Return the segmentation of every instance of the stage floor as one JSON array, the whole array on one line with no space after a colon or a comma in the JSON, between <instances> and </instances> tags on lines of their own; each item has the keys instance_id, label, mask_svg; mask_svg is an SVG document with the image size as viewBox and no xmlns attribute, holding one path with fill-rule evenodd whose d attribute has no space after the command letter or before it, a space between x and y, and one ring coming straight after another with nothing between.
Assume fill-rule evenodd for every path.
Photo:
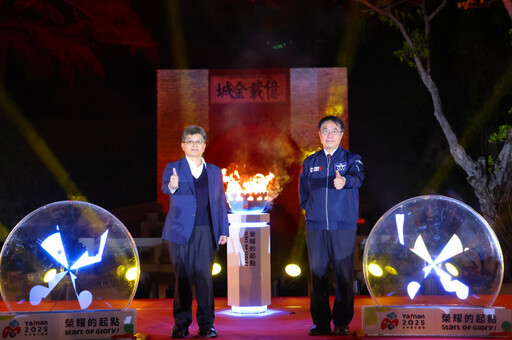
<instances>
[{"instance_id":1,"label":"stage floor","mask_svg":"<svg viewBox=\"0 0 512 340\"><path fill-rule=\"evenodd\" d=\"M298 340L303 339L342 338L337 336L315 337L308 336L308 331L312 324L309 312L309 297L274 297L266 313L259 315L240 315L232 313L226 298L215 298L216 317L215 324L220 339L290 339ZM172 299L138 299L133 301L130 307L137 309L137 331L142 339L168 339L173 325L172 312ZM362 306L366 305L371 306L375 305L370 296L356 296L355 303L355 315L349 329L353 332L362 330ZM493 305L512 309L512 295L500 295ZM189 329L191 334L186 338L199 338L197 334L198 328L195 320L195 302L194 304L194 320ZM360 336L361 339L377 339L377 337ZM441 339L438 337L421 337L422 340L431 339ZM346 339L358 339L356 335L343 338ZM398 337L398 339L413 339L410 337ZM473 337L468 339L490 339ZM393 337L384 337L388 340ZM458 336L457 339L465 339Z\"/></svg>"}]
</instances>

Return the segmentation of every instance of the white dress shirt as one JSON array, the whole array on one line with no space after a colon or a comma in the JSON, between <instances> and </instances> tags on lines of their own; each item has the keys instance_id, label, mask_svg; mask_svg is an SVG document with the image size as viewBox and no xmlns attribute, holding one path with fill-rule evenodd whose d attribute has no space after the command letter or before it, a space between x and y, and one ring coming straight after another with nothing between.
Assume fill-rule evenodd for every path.
<instances>
[{"instance_id":1,"label":"white dress shirt","mask_svg":"<svg viewBox=\"0 0 512 340\"><path fill-rule=\"evenodd\" d=\"M204 158L201 157L201 161L200 165L196 165L196 163L187 157L186 158L187 160L191 170L192 175L197 179L199 178L205 165L206 165Z\"/></svg>"}]
</instances>

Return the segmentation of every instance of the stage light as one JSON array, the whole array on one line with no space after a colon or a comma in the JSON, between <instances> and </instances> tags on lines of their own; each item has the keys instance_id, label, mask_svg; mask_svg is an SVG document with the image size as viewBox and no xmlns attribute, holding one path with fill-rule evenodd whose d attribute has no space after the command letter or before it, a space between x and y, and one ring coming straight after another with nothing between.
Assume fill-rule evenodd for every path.
<instances>
[{"instance_id":1,"label":"stage light","mask_svg":"<svg viewBox=\"0 0 512 340\"><path fill-rule=\"evenodd\" d=\"M384 268L386 272L392 275L398 275L398 273L396 269L394 267L390 266L385 266Z\"/></svg>"},{"instance_id":2,"label":"stage light","mask_svg":"<svg viewBox=\"0 0 512 340\"><path fill-rule=\"evenodd\" d=\"M452 264L448 262L446 263L445 264L446 270L453 276L458 276L459 274L459 273L456 267Z\"/></svg>"},{"instance_id":3,"label":"stage light","mask_svg":"<svg viewBox=\"0 0 512 340\"><path fill-rule=\"evenodd\" d=\"M262 305L264 306L251 306L247 307L241 306L243 307L237 306L231 306L234 313L245 314L254 314L265 313L267 310L267 305Z\"/></svg>"},{"instance_id":4,"label":"stage light","mask_svg":"<svg viewBox=\"0 0 512 340\"><path fill-rule=\"evenodd\" d=\"M373 263L368 266L368 268L369 272L375 276L380 277L383 275L383 271L381 267L378 265L374 263Z\"/></svg>"},{"instance_id":5,"label":"stage light","mask_svg":"<svg viewBox=\"0 0 512 340\"><path fill-rule=\"evenodd\" d=\"M56 269L50 269L44 276L43 281L46 283L50 282L55 276L57 272Z\"/></svg>"},{"instance_id":6,"label":"stage light","mask_svg":"<svg viewBox=\"0 0 512 340\"><path fill-rule=\"evenodd\" d=\"M10 232L10 231L5 225L0 222L0 240L1 242L5 242L6 239Z\"/></svg>"},{"instance_id":7,"label":"stage light","mask_svg":"<svg viewBox=\"0 0 512 340\"><path fill-rule=\"evenodd\" d=\"M119 277L123 276L126 270L126 269L124 265L119 265L116 270L116 273L118 277Z\"/></svg>"},{"instance_id":8,"label":"stage light","mask_svg":"<svg viewBox=\"0 0 512 340\"><path fill-rule=\"evenodd\" d=\"M129 281L133 281L137 279L137 268L135 267L129 268L125 275L126 280Z\"/></svg>"},{"instance_id":9,"label":"stage light","mask_svg":"<svg viewBox=\"0 0 512 340\"><path fill-rule=\"evenodd\" d=\"M212 271L212 275L216 275L220 273L222 269L222 268L219 263L214 263L213 266Z\"/></svg>"},{"instance_id":10,"label":"stage light","mask_svg":"<svg viewBox=\"0 0 512 340\"><path fill-rule=\"evenodd\" d=\"M289 264L285 267L285 271L288 275L292 277L296 277L300 275L301 273L301 269L298 265L294 264Z\"/></svg>"}]
</instances>

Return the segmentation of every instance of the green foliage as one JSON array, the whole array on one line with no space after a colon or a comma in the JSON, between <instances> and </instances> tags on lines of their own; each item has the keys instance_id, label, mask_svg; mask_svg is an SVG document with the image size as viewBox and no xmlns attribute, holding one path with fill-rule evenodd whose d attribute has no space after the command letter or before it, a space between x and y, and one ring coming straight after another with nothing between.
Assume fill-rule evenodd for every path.
<instances>
[{"instance_id":1,"label":"green foliage","mask_svg":"<svg viewBox=\"0 0 512 340\"><path fill-rule=\"evenodd\" d=\"M492 155L489 155L487 162L487 163L489 167L488 166L488 170L491 174L493 172L493 168L495 164L495 163L494 159Z\"/></svg>"},{"instance_id":2,"label":"green foliage","mask_svg":"<svg viewBox=\"0 0 512 340\"><path fill-rule=\"evenodd\" d=\"M374 11L371 11L370 14L371 16L375 17L381 22L389 26L389 27L393 27L395 26L393 22L388 16L378 13Z\"/></svg>"},{"instance_id":3,"label":"green foliage","mask_svg":"<svg viewBox=\"0 0 512 340\"><path fill-rule=\"evenodd\" d=\"M509 133L512 128L512 125L505 124L500 126L499 125L498 132L492 133L489 139L489 142L493 144L501 143L505 141Z\"/></svg>"},{"instance_id":4,"label":"green foliage","mask_svg":"<svg viewBox=\"0 0 512 340\"><path fill-rule=\"evenodd\" d=\"M411 67L415 67L415 63L414 58L417 57L421 59L429 58L430 52L428 43L424 36L420 31L416 29L410 35L412 41L414 46L414 49L410 47L408 43L404 40L404 45L402 49L394 51L394 55L399 58L400 61L407 63Z\"/></svg>"},{"instance_id":5,"label":"green foliage","mask_svg":"<svg viewBox=\"0 0 512 340\"><path fill-rule=\"evenodd\" d=\"M501 143L505 141L512 128L512 125L506 124L499 126L498 131L490 135L489 139L489 143L494 144ZM508 114L512 115L512 108L510 108L508 112Z\"/></svg>"},{"instance_id":6,"label":"green foliage","mask_svg":"<svg viewBox=\"0 0 512 340\"><path fill-rule=\"evenodd\" d=\"M508 135L512 129L512 125L506 124L505 124L498 127L498 131L490 135L489 139L489 143L494 144L502 143L507 139ZM492 168L495 164L495 162L491 154L488 158L487 163L489 166L489 172L492 172ZM511 107L507 113L512 115L512 108Z\"/></svg>"},{"instance_id":7,"label":"green foliage","mask_svg":"<svg viewBox=\"0 0 512 340\"><path fill-rule=\"evenodd\" d=\"M396 23L392 18L393 17L405 27L413 27L418 25L418 18L420 23L424 15L423 9L419 7L417 2L399 1L394 2L389 0L378 0L375 5L379 8L384 11L385 14L374 11L369 12L373 15L376 15L377 19L391 27L399 28ZM413 30L408 32L412 44L412 48L407 41L404 41L404 45L401 49L394 51L394 55L399 58L400 61L408 64L409 66L414 68L416 65L414 58L427 59L430 55L429 45L428 40L422 32L418 29Z\"/></svg>"}]
</instances>

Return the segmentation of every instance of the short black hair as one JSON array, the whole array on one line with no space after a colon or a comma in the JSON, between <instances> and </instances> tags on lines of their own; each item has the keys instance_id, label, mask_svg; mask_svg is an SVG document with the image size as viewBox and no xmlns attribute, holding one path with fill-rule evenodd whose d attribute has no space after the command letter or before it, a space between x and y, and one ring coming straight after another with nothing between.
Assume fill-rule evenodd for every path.
<instances>
[{"instance_id":1,"label":"short black hair","mask_svg":"<svg viewBox=\"0 0 512 340\"><path fill-rule=\"evenodd\" d=\"M202 127L195 125L190 125L192 126L188 126L184 131L182 137L182 142L185 142L187 137L190 135L199 134L200 134L203 139L204 142L206 142L206 133Z\"/></svg>"},{"instance_id":2,"label":"short black hair","mask_svg":"<svg viewBox=\"0 0 512 340\"><path fill-rule=\"evenodd\" d=\"M333 122L340 127L341 131L344 132L345 126L343 122L340 118L336 116L329 115L324 117L323 117L318 124L318 130L320 130L323 124L328 121L332 121Z\"/></svg>"}]
</instances>

